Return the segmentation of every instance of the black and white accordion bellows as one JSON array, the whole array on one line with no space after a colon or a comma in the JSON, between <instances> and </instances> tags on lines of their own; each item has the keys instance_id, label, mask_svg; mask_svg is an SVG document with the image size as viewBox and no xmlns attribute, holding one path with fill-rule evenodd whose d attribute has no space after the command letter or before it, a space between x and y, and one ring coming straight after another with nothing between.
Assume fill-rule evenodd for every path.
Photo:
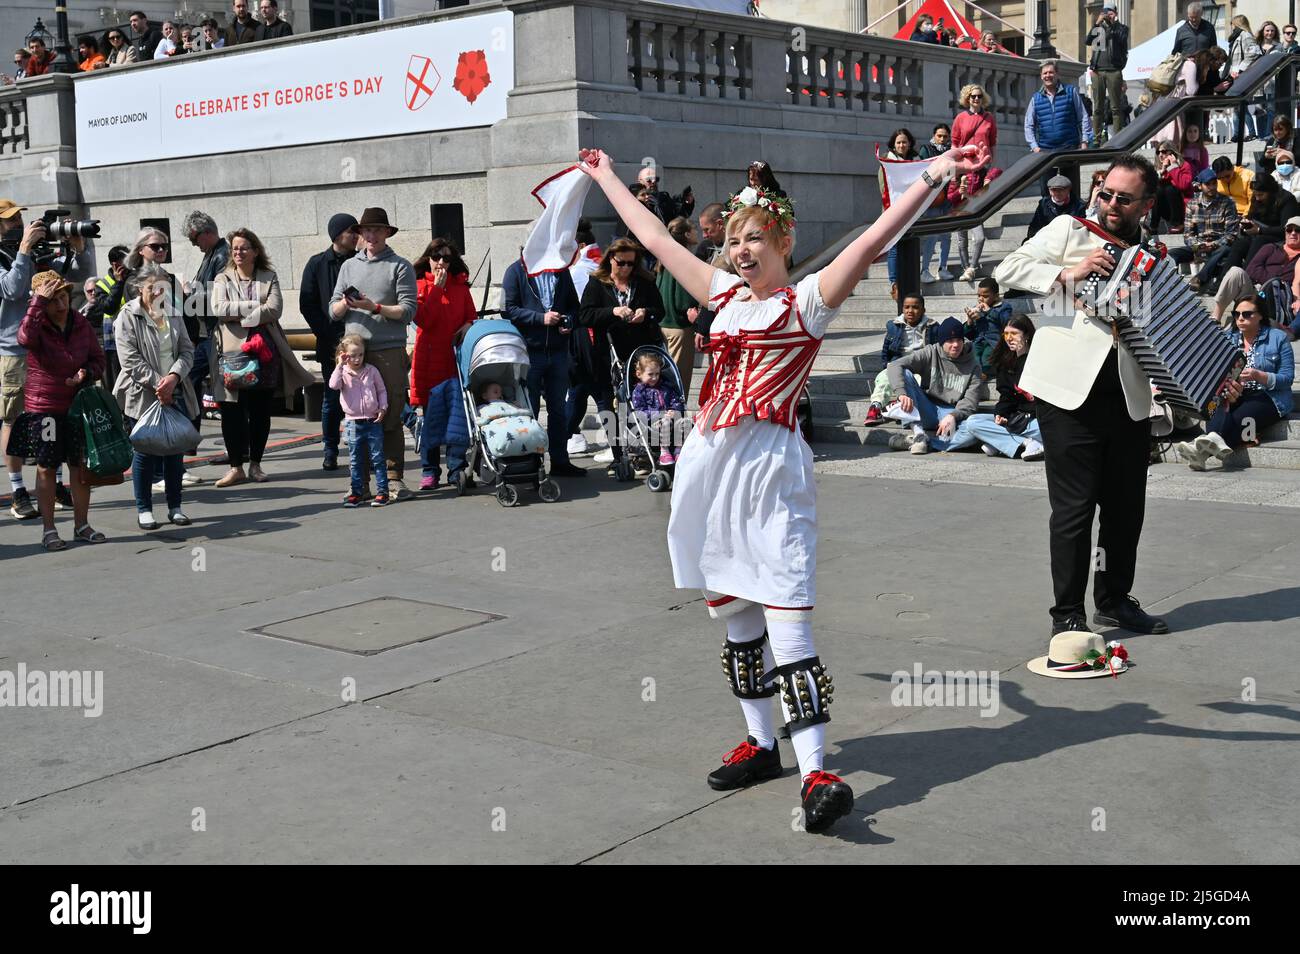
<instances>
[{"instance_id":1,"label":"black and white accordion bellows","mask_svg":"<svg viewBox=\"0 0 1300 954\"><path fill-rule=\"evenodd\" d=\"M1236 379L1245 365L1244 355L1207 311L1172 262L1138 245L1122 250L1108 243L1107 248L1118 261L1109 279L1094 277L1086 281L1079 295L1086 312L1116 325L1119 337L1169 404L1206 418L1211 417L1226 393L1227 382Z\"/></svg>"}]
</instances>

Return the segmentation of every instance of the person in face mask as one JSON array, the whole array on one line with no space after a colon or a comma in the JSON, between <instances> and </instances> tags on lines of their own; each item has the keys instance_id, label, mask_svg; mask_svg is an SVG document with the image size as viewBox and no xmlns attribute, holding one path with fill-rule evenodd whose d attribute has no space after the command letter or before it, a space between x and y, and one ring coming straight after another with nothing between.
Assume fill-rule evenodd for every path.
<instances>
[{"instance_id":1,"label":"person in face mask","mask_svg":"<svg viewBox=\"0 0 1300 954\"><path fill-rule=\"evenodd\" d=\"M1285 149L1279 149L1276 154L1276 164L1272 174L1282 189L1289 192L1300 201L1300 169L1297 168L1294 153Z\"/></svg>"},{"instance_id":2,"label":"person in face mask","mask_svg":"<svg viewBox=\"0 0 1300 954\"><path fill-rule=\"evenodd\" d=\"M922 42L938 44L942 42L935 28L934 23L929 15L923 15L918 20L910 40L917 42Z\"/></svg>"}]
</instances>

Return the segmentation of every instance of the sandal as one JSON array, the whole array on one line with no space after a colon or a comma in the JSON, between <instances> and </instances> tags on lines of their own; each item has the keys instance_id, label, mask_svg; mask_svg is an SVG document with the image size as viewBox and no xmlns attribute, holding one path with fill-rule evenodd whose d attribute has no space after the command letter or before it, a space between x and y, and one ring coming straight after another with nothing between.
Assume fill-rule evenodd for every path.
<instances>
[{"instance_id":1,"label":"sandal","mask_svg":"<svg viewBox=\"0 0 1300 954\"><path fill-rule=\"evenodd\" d=\"M63 550L67 548L67 543L59 537L57 530L53 529L44 531L41 545L43 549L50 552Z\"/></svg>"},{"instance_id":2,"label":"sandal","mask_svg":"<svg viewBox=\"0 0 1300 954\"><path fill-rule=\"evenodd\" d=\"M76 540L86 543L94 544L106 542L107 538L102 532L95 531L87 524L75 529L73 535Z\"/></svg>"}]
</instances>

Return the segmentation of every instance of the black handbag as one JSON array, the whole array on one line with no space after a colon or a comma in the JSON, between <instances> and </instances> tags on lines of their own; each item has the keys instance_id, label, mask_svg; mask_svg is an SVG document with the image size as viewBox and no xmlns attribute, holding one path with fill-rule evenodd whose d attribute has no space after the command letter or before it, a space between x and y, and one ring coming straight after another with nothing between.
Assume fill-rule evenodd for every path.
<instances>
[{"instance_id":1,"label":"black handbag","mask_svg":"<svg viewBox=\"0 0 1300 954\"><path fill-rule=\"evenodd\" d=\"M1034 419L1034 414L1023 411L1018 411L1011 415L1004 426L1008 432L1018 435L1023 433Z\"/></svg>"}]
</instances>

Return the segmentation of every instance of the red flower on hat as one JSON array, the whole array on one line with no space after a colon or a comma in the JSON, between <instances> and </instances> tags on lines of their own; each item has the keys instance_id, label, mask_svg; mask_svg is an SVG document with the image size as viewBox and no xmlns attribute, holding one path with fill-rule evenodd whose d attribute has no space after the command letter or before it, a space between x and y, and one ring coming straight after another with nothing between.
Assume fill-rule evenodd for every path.
<instances>
[{"instance_id":1,"label":"red flower on hat","mask_svg":"<svg viewBox=\"0 0 1300 954\"><path fill-rule=\"evenodd\" d=\"M491 82L484 50L462 52L459 56L453 86L471 105Z\"/></svg>"}]
</instances>

